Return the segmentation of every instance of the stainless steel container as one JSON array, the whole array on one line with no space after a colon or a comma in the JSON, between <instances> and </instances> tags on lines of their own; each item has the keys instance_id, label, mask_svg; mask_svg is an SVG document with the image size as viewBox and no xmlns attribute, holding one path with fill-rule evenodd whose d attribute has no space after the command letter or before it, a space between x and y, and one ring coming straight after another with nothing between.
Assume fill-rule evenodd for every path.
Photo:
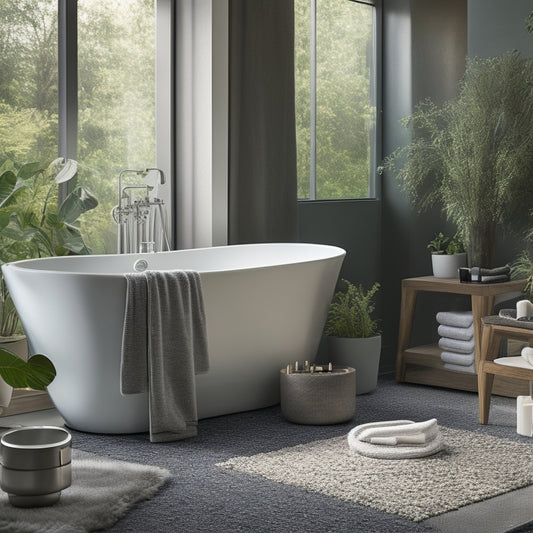
<instances>
[{"instance_id":1,"label":"stainless steel container","mask_svg":"<svg viewBox=\"0 0 533 533\"><path fill-rule=\"evenodd\" d=\"M8 493L10 504L21 507L35 507L55 504L59 500L62 490L70 486L71 482L71 434L63 428L50 426L30 426L16 429L6 432L0 440L1 464L2 465L0 487Z\"/></svg>"}]
</instances>

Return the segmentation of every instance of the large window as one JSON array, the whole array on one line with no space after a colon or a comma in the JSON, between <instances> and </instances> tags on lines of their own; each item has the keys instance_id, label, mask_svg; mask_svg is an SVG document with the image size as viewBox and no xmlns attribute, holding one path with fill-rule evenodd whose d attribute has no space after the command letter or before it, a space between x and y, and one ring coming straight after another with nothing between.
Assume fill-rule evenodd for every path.
<instances>
[{"instance_id":1,"label":"large window","mask_svg":"<svg viewBox=\"0 0 533 533\"><path fill-rule=\"evenodd\" d=\"M94 253L116 252L116 225L111 216L111 209L117 202L117 181L120 170L127 168L144 168L156 166L155 143L155 22L156 0L66 0L71 5L77 5L77 16L68 18L66 26L58 24L58 0L0 0L0 166L7 159L19 164L36 161L46 164L58 157L58 123L66 109L58 109L58 79L77 79L77 90L69 97L67 112L75 114L75 120L67 122L66 137L78 139L68 156L78 161L78 183L88 188L98 199L100 207L85 214L82 221L82 229L87 243ZM66 48L77 45L77 56L61 65L62 71L58 72L58 42L66 41ZM75 78L64 70L77 69Z\"/></svg>"},{"instance_id":2,"label":"large window","mask_svg":"<svg viewBox=\"0 0 533 533\"><path fill-rule=\"evenodd\" d=\"M295 0L295 59L296 115L298 162L298 198L312 200L374 197L376 142L376 10L372 2L360 2L349 0Z\"/></svg>"},{"instance_id":3,"label":"large window","mask_svg":"<svg viewBox=\"0 0 533 533\"><path fill-rule=\"evenodd\" d=\"M155 147L155 0L105 0L78 0L78 69L79 77L78 100L78 139L77 158L80 165L78 175L79 182L89 188L99 198L99 207L84 217L84 233L94 252L116 252L116 225L110 215L112 207L117 204L117 180L121 169L140 169L156 166Z\"/></svg>"},{"instance_id":4,"label":"large window","mask_svg":"<svg viewBox=\"0 0 533 533\"><path fill-rule=\"evenodd\" d=\"M33 161L51 161L57 157L58 128L58 86L57 45L58 41L57 18L57 0L1 0L0 5L0 166L7 160L23 163Z\"/></svg>"}]
</instances>

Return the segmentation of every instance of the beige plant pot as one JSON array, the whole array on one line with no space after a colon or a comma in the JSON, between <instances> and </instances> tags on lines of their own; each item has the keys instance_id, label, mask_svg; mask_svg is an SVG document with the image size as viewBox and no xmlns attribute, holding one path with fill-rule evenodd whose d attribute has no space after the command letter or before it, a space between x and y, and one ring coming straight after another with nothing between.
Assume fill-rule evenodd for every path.
<instances>
[{"instance_id":1,"label":"beige plant pot","mask_svg":"<svg viewBox=\"0 0 533 533\"><path fill-rule=\"evenodd\" d=\"M1 347L14 353L26 361L28 358L28 349L25 335L16 335L9 337L0 337L0 347ZM10 404L13 390L13 388L6 384L0 377L0 415L4 412Z\"/></svg>"}]
</instances>

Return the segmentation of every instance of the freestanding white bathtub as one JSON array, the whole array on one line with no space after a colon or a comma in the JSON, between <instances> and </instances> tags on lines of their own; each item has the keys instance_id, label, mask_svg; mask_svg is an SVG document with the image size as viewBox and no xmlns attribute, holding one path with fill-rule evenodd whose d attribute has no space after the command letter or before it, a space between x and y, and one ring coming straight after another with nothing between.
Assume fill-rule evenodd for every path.
<instances>
[{"instance_id":1,"label":"freestanding white bathtub","mask_svg":"<svg viewBox=\"0 0 533 533\"><path fill-rule=\"evenodd\" d=\"M139 259L145 259L152 270L197 270L201 276L207 324L210 371L196 377L198 416L202 418L265 407L279 403L279 370L289 362L314 360L345 251L337 247L309 244L255 244L144 254L56 257L15 262L2 267L8 287L20 316L29 343L30 353L44 353L56 366L57 376L48 389L55 406L71 428L83 431L103 433L128 433L148 431L148 394L122 396L120 392L120 359L126 288L124 273L133 271L133 265Z\"/></svg>"}]
</instances>

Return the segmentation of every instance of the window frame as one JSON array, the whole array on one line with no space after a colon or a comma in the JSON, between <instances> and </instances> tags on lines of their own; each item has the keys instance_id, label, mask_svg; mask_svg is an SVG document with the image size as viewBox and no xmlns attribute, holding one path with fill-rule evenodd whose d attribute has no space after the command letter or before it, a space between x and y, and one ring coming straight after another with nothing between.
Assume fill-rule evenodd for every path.
<instances>
[{"instance_id":1,"label":"window frame","mask_svg":"<svg viewBox=\"0 0 533 533\"><path fill-rule=\"evenodd\" d=\"M168 209L167 224L167 235L170 235L171 247L175 247L174 227L175 211L172 200L174 184L173 179L175 165L173 147L175 135L174 114L174 50L175 4L174 0L154 0L155 4L156 44L155 71L156 97L156 166L164 171L166 178L165 185L160 188L159 194ZM78 129L78 0L58 0L58 157L77 159ZM59 201L60 205L75 186L77 181L73 179L59 186Z\"/></svg>"},{"instance_id":2,"label":"window frame","mask_svg":"<svg viewBox=\"0 0 533 533\"><path fill-rule=\"evenodd\" d=\"M298 198L298 202L327 202L350 201L373 201L381 199L381 182L378 169L382 156L382 13L382 0L347 0L354 3L367 5L373 7L373 41L374 75L371 81L371 97L375 103L375 135L374 146L370 146L370 166L368 190L368 196L331 199L316 199L317 186L316 179L316 39L316 9L318 0L309 0L310 4L310 111L310 159L309 198Z\"/></svg>"}]
</instances>

